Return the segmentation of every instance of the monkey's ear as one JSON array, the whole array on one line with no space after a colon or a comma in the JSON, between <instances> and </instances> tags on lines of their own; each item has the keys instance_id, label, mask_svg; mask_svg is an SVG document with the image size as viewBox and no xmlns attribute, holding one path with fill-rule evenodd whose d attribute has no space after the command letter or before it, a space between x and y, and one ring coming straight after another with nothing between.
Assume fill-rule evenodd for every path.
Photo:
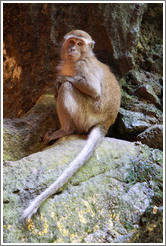
<instances>
[{"instance_id":1,"label":"monkey's ear","mask_svg":"<svg viewBox=\"0 0 166 246\"><path fill-rule=\"evenodd\" d=\"M91 43L91 47L93 50L95 43L94 39Z\"/></svg>"}]
</instances>

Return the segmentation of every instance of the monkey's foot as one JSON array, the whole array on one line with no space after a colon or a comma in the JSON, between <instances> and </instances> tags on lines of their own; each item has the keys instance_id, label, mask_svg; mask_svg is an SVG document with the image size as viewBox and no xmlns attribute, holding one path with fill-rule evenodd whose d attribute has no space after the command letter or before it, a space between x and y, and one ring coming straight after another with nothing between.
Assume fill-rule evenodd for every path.
<instances>
[{"instance_id":1,"label":"monkey's foot","mask_svg":"<svg viewBox=\"0 0 166 246\"><path fill-rule=\"evenodd\" d=\"M41 136L40 141L42 143L47 144L54 139L51 138L52 133L56 131L56 129L52 129L50 130Z\"/></svg>"},{"instance_id":2,"label":"monkey's foot","mask_svg":"<svg viewBox=\"0 0 166 246\"><path fill-rule=\"evenodd\" d=\"M44 144L48 144L49 142L54 141L60 138L71 134L75 132L73 130L67 131L69 132L62 130L64 129L59 129L59 130L51 132L50 131L46 133L43 137L42 141Z\"/></svg>"}]
</instances>

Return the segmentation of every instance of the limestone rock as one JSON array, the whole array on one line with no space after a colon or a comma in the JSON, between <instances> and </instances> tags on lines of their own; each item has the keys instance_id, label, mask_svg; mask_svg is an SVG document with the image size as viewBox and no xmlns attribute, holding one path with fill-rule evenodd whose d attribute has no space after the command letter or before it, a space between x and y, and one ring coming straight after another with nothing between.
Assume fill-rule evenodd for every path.
<instances>
[{"instance_id":1,"label":"limestone rock","mask_svg":"<svg viewBox=\"0 0 166 246\"><path fill-rule=\"evenodd\" d=\"M35 106L21 118L9 119L11 118L4 118L3 125L3 160L17 160L22 158L28 155L36 152L42 150L43 146L40 142L40 139L44 133L53 128L59 128L59 123L56 111L56 106L53 94L45 94L47 95L42 95Z\"/></svg>"},{"instance_id":2,"label":"limestone rock","mask_svg":"<svg viewBox=\"0 0 166 246\"><path fill-rule=\"evenodd\" d=\"M155 123L155 118L147 116L140 112L131 112L131 111L120 108L117 121L117 128L120 135L124 137L128 135L132 136L133 135L137 135L145 130L149 127L150 127L152 122L154 121Z\"/></svg>"},{"instance_id":3,"label":"limestone rock","mask_svg":"<svg viewBox=\"0 0 166 246\"><path fill-rule=\"evenodd\" d=\"M160 76L141 70L131 70L120 80L121 94L121 108L116 122L116 126L114 127L114 131L117 132L115 136L117 136L121 138L135 141L138 134L142 132L147 128L153 125L158 124L163 124L162 102L163 104L162 79ZM128 139L128 134L130 135Z\"/></svg>"},{"instance_id":4,"label":"limestone rock","mask_svg":"<svg viewBox=\"0 0 166 246\"><path fill-rule=\"evenodd\" d=\"M105 138L98 146L90 160L74 175L66 185L59 190L55 196L50 197L33 217L31 222L28 227L24 227L20 222L22 211L26 208L30 201L50 185L62 172L85 144L85 140L78 136L72 136L64 138L58 141L53 145L43 149L43 146L39 142L41 135L51 127L58 126L58 122L56 119L56 105L54 101L53 95L46 95L41 97L37 104L23 117L19 119L5 119L4 130L4 166L3 170L4 192L3 198L4 208L4 242L9 243L61 243L80 243L84 242L89 243L93 243L140 242L142 235L146 235L149 226L153 226L153 223L146 216L146 211L150 206L157 207L161 206L162 202L162 153L159 149L152 150L145 145L114 139ZM131 124L125 123L130 133L130 125L137 131L139 125L133 123L137 115L137 120L143 116L141 114L133 112ZM156 217L156 226L160 226L161 231L161 217ZM131 111L120 110L126 117L130 115ZM142 229L140 222L143 217L147 218Z\"/></svg>"},{"instance_id":5,"label":"limestone rock","mask_svg":"<svg viewBox=\"0 0 166 246\"><path fill-rule=\"evenodd\" d=\"M161 97L162 91L162 87L160 81L161 77L160 76L155 74L151 72L149 72L142 70L131 70L130 72L129 70L128 76L132 82L133 85L143 86L144 84L149 85L151 86L154 91L155 94L159 97Z\"/></svg>"},{"instance_id":6,"label":"limestone rock","mask_svg":"<svg viewBox=\"0 0 166 246\"><path fill-rule=\"evenodd\" d=\"M137 140L140 141L145 144L152 148L157 148L161 150L163 150L163 125L154 125L148 128L143 132L137 136Z\"/></svg>"},{"instance_id":7,"label":"limestone rock","mask_svg":"<svg viewBox=\"0 0 166 246\"><path fill-rule=\"evenodd\" d=\"M155 105L160 106L160 101L156 94L154 93L153 88L149 85L144 85L142 86L141 86L137 89L136 89L135 93L144 98L148 101L152 102Z\"/></svg>"},{"instance_id":8,"label":"limestone rock","mask_svg":"<svg viewBox=\"0 0 166 246\"><path fill-rule=\"evenodd\" d=\"M150 149L146 146L115 139L105 138L95 151L93 156L70 180L65 186L61 188L57 194L51 197L41 206L39 210L33 217L28 227L23 227L20 221L20 217L24 208L29 204L30 200L37 196L43 190L47 187L59 176L69 163L85 144L85 141L75 137L67 137L49 147L41 152L36 153L17 161L7 161L4 165L4 243L98 243L135 242L139 239L140 219L149 206L158 206L159 201L162 202L162 187L162 155L161 151ZM154 199L158 197L158 201Z\"/></svg>"}]
</instances>

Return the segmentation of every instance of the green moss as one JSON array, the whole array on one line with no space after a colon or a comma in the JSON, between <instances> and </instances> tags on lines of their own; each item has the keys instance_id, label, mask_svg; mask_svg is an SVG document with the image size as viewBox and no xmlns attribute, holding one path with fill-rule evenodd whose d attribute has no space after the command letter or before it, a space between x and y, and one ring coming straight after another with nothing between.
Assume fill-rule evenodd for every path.
<instances>
[{"instance_id":1,"label":"green moss","mask_svg":"<svg viewBox=\"0 0 166 246\"><path fill-rule=\"evenodd\" d=\"M146 162L139 160L138 162L136 161L131 163L131 169L130 169L128 177L125 180L126 183L132 183L134 184L138 182L147 182L154 180L157 182L160 180L161 182L162 176L161 169L157 169L159 168L155 165L152 165L149 161L149 163L145 161Z\"/></svg>"},{"instance_id":2,"label":"green moss","mask_svg":"<svg viewBox=\"0 0 166 246\"><path fill-rule=\"evenodd\" d=\"M126 183L130 183L134 184L138 182L143 183L141 182L146 182L149 187L153 186L153 190L155 186L154 195L156 201L161 201L162 193L162 187L163 173L161 168L160 167L162 160L163 162L162 155L162 151L158 150L153 150L150 154L148 146L144 145L142 148L141 152L139 153L139 157L131 162L129 170L128 175L125 180Z\"/></svg>"},{"instance_id":3,"label":"green moss","mask_svg":"<svg viewBox=\"0 0 166 246\"><path fill-rule=\"evenodd\" d=\"M129 221L123 221L123 224L125 228L127 231L131 231L133 228L133 223Z\"/></svg>"}]
</instances>

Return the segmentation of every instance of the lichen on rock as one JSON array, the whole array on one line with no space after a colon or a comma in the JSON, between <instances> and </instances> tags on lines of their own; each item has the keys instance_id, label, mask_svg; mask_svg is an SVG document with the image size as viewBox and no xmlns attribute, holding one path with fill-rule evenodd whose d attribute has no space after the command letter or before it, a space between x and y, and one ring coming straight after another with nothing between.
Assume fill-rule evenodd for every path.
<instances>
[{"instance_id":1,"label":"lichen on rock","mask_svg":"<svg viewBox=\"0 0 166 246\"><path fill-rule=\"evenodd\" d=\"M55 180L74 157L76 153L83 147L85 140L81 140L70 136L68 140L57 143L43 151L29 156L17 161L9 161L5 163L4 170L4 242L30 243L34 242L38 243L42 242L49 243L47 242L57 243L64 242L69 243L80 242L133 242L133 238L138 237L139 220L147 208L153 204L154 189L161 191L162 177L162 169L158 161L153 156L153 151L146 146L119 140L106 138L96 150L93 156L56 195L50 198L42 205L37 214L34 215L31 222L26 230L22 230L19 219L23 210L32 198L33 198ZM151 187L150 182L153 182L153 190ZM148 168L153 171L149 173ZM16 208L13 211L12 207Z\"/></svg>"}]
</instances>

